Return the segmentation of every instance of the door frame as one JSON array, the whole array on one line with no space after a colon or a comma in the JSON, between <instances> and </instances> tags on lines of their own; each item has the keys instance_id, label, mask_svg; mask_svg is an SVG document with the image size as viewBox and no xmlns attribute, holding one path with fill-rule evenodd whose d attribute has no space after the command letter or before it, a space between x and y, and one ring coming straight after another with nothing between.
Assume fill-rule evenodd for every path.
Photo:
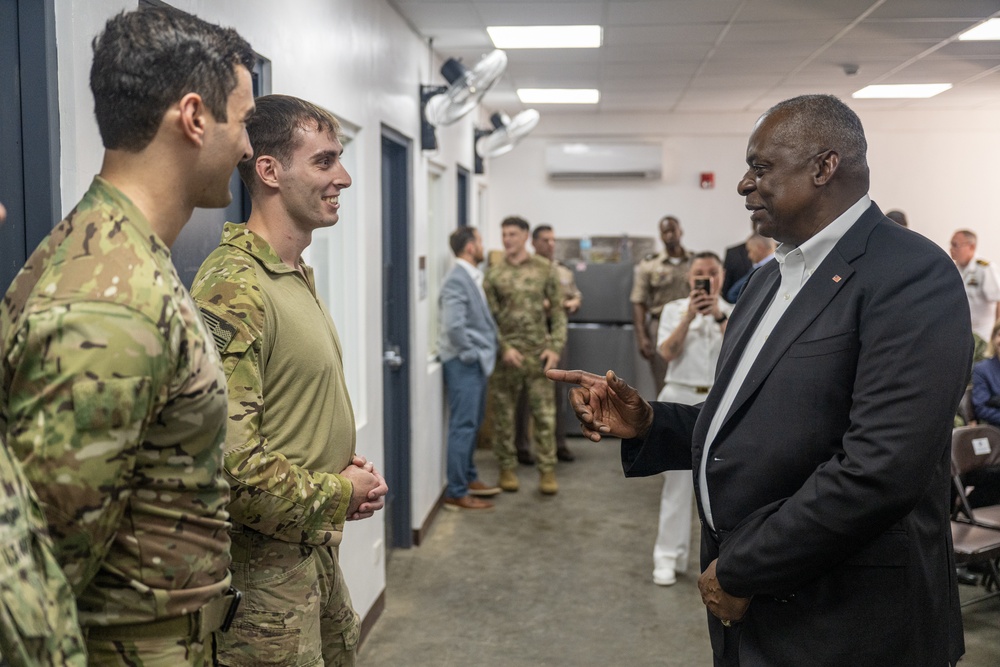
<instances>
[{"instance_id":1,"label":"door frame","mask_svg":"<svg viewBox=\"0 0 1000 667\"><path fill-rule=\"evenodd\" d=\"M412 140L384 123L381 127L382 257L383 353L393 345L398 346L403 365L394 370L383 362L383 436L386 476L390 489L390 496L387 500L386 543L389 548L409 548L413 545L412 530L411 464L412 434L410 385L413 357L410 343L411 327L411 288L410 245L412 234L412 202L413 182L411 160L413 149Z\"/></svg>"}]
</instances>

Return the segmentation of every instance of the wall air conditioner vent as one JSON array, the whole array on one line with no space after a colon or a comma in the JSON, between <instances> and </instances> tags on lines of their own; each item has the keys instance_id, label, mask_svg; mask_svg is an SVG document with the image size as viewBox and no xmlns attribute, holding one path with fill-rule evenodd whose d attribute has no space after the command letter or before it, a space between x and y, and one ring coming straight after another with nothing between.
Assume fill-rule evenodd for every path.
<instances>
[{"instance_id":1,"label":"wall air conditioner vent","mask_svg":"<svg viewBox=\"0 0 1000 667\"><path fill-rule=\"evenodd\" d=\"M662 176L663 149L661 143L600 143L596 142L584 143L555 143L546 146L545 158L546 172L550 180L557 181L582 180L659 180Z\"/></svg>"}]
</instances>

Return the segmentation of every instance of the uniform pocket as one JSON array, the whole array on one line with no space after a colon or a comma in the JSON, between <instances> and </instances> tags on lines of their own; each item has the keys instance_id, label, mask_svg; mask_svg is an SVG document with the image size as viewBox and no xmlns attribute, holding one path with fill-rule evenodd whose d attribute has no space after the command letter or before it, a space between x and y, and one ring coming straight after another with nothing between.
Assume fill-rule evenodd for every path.
<instances>
[{"instance_id":1,"label":"uniform pocket","mask_svg":"<svg viewBox=\"0 0 1000 667\"><path fill-rule=\"evenodd\" d=\"M219 635L219 662L230 667L243 667L264 666L287 667L298 656L301 631L299 627L288 627L286 620L289 615L283 613L252 609L247 609L240 620L235 621L227 633Z\"/></svg>"}]
</instances>

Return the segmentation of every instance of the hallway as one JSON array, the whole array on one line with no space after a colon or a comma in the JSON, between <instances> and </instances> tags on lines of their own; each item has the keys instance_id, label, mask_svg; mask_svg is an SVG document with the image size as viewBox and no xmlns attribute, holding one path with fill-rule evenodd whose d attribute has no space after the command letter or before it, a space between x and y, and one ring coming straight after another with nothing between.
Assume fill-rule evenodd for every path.
<instances>
[{"instance_id":1,"label":"hallway","mask_svg":"<svg viewBox=\"0 0 1000 667\"><path fill-rule=\"evenodd\" d=\"M651 583L652 551L662 477L626 480L622 475L617 441L596 444L577 437L569 441L578 460L558 466L559 495L549 498L537 493L537 471L519 466L521 492L497 496L497 511L479 516L442 510L437 516L422 547L392 552L387 565L386 609L361 648L359 667L583 667L611 665L708 667L712 664L702 603L697 588L697 529L692 538L692 565L675 586L663 588ZM1000 600L996 599L964 609L967 651L962 667L990 667L1000 664ZM489 451L476 452L481 475L487 482L496 480L496 462ZM962 587L963 597L979 590Z\"/></svg>"}]
</instances>

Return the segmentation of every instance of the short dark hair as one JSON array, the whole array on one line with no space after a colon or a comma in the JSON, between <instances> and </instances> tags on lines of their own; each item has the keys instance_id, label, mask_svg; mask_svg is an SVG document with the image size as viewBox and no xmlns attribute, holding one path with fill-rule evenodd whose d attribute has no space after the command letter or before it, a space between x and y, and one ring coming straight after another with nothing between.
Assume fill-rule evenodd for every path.
<instances>
[{"instance_id":1,"label":"short dark hair","mask_svg":"<svg viewBox=\"0 0 1000 667\"><path fill-rule=\"evenodd\" d=\"M711 251L703 251L695 253L692 257L692 264L695 260L704 259L711 259L717 262L721 267L723 264L721 258L715 253Z\"/></svg>"},{"instance_id":2,"label":"short dark hair","mask_svg":"<svg viewBox=\"0 0 1000 667\"><path fill-rule=\"evenodd\" d=\"M787 140L791 137L803 142L812 141L809 151L836 150L840 159L840 168L853 178L862 178L868 183L868 167L866 159L867 143L862 123L856 113L836 96L815 94L800 96L783 101L770 108L763 116L769 116L781 112L784 117L773 135L780 140Z\"/></svg>"},{"instance_id":3,"label":"short dark hair","mask_svg":"<svg viewBox=\"0 0 1000 667\"><path fill-rule=\"evenodd\" d=\"M94 56L90 74L90 83L95 103L95 113L103 144L108 149L139 152L152 141L167 109L190 91L199 94L216 120L226 122L228 98L238 83L235 67L241 65L252 71L256 58L249 44L235 30L208 23L194 16L169 7L155 7L120 13L107 21L104 31L92 41Z\"/></svg>"},{"instance_id":4,"label":"short dark hair","mask_svg":"<svg viewBox=\"0 0 1000 667\"><path fill-rule=\"evenodd\" d=\"M502 220L500 227L515 226L525 231L530 231L530 225L526 220L519 216L508 216Z\"/></svg>"},{"instance_id":5,"label":"short dark hair","mask_svg":"<svg viewBox=\"0 0 1000 667\"><path fill-rule=\"evenodd\" d=\"M894 222L904 227L908 227L908 223L907 218L904 212L898 209L894 209L889 211L885 213L885 216Z\"/></svg>"},{"instance_id":6,"label":"short dark hair","mask_svg":"<svg viewBox=\"0 0 1000 667\"><path fill-rule=\"evenodd\" d=\"M456 257L460 255L467 245L475 240L477 232L476 227L462 226L455 230L449 237L449 243L453 253Z\"/></svg>"},{"instance_id":7,"label":"short dark hair","mask_svg":"<svg viewBox=\"0 0 1000 667\"><path fill-rule=\"evenodd\" d=\"M339 137L341 130L339 122L331 112L317 105L297 97L285 95L267 95L255 99L256 109L247 124L247 130L253 150L253 157L238 164L240 176L252 196L257 186L255 165L258 158L264 155L272 156L287 168L293 153L301 141L298 130L315 130L332 133Z\"/></svg>"},{"instance_id":8,"label":"short dark hair","mask_svg":"<svg viewBox=\"0 0 1000 667\"><path fill-rule=\"evenodd\" d=\"M550 225L544 224L536 226L532 232L532 237L533 241L538 239L539 235L545 232L553 231L553 229Z\"/></svg>"}]
</instances>

